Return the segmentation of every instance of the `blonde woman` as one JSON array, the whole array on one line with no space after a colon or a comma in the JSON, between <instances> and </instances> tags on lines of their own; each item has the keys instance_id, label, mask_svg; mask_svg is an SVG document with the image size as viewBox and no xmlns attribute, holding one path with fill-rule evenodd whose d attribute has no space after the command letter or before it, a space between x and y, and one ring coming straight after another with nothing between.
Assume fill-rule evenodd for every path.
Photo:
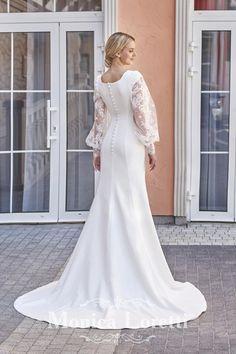
<instances>
[{"instance_id":1,"label":"blonde woman","mask_svg":"<svg viewBox=\"0 0 236 354\"><path fill-rule=\"evenodd\" d=\"M135 40L130 34L115 32L108 40L105 47L105 62L108 70L96 78L94 98L95 108L95 121L86 139L87 145L93 148L93 166L99 173L99 181L93 202L88 217L72 254L62 274L59 279L25 294L16 299L14 305L17 310L27 316L58 325L83 328L90 327L107 329L139 328L180 323L197 318L207 307L205 298L198 288L187 281L182 283L174 280L163 253L153 221L148 199L145 181L145 150L149 157L149 166L152 171L156 165L155 147L154 143L160 140L155 106L143 76L139 71L130 69L135 57Z\"/></svg>"}]
</instances>

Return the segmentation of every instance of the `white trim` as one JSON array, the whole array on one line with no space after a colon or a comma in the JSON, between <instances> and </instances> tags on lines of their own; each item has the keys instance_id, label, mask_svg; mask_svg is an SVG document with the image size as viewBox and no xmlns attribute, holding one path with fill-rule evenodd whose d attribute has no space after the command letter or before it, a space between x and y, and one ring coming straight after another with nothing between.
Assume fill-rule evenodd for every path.
<instances>
[{"instance_id":1,"label":"white trim","mask_svg":"<svg viewBox=\"0 0 236 354\"><path fill-rule=\"evenodd\" d=\"M14 154L17 153L36 153L49 152L49 150L14 150ZM11 151L0 151L0 154L6 154L11 153Z\"/></svg>"},{"instance_id":2,"label":"white trim","mask_svg":"<svg viewBox=\"0 0 236 354\"><path fill-rule=\"evenodd\" d=\"M67 152L87 152L91 153L93 151L90 149L66 149Z\"/></svg>"},{"instance_id":3,"label":"white trim","mask_svg":"<svg viewBox=\"0 0 236 354\"><path fill-rule=\"evenodd\" d=\"M67 89L67 92L70 92L75 93L73 92L78 93L89 92L93 93L95 91L93 90L89 90L75 89Z\"/></svg>"},{"instance_id":4,"label":"white trim","mask_svg":"<svg viewBox=\"0 0 236 354\"><path fill-rule=\"evenodd\" d=\"M86 22L90 23L91 22L102 22L104 19L104 15L102 11L100 12L55 12L35 13L37 12L31 13L0 13L0 23L3 24L5 23L9 25L19 23L47 23L62 22L60 23L67 22L74 22L78 23ZM104 11L105 13L105 8Z\"/></svg>"},{"instance_id":5,"label":"white trim","mask_svg":"<svg viewBox=\"0 0 236 354\"><path fill-rule=\"evenodd\" d=\"M219 22L235 21L236 17L236 10L231 10L233 11L228 10L224 11L217 10L213 11L193 11L192 14L192 21L196 21L201 22L201 21L205 22L207 21L211 21L215 22L215 21Z\"/></svg>"},{"instance_id":6,"label":"white trim","mask_svg":"<svg viewBox=\"0 0 236 354\"><path fill-rule=\"evenodd\" d=\"M10 213L12 213L13 189L13 86L14 66L14 52L13 33L11 33L11 76L10 81L11 79L10 87L11 85L10 98L11 102L10 103L10 140L11 138L10 147L11 151L10 152Z\"/></svg>"},{"instance_id":7,"label":"white trim","mask_svg":"<svg viewBox=\"0 0 236 354\"><path fill-rule=\"evenodd\" d=\"M187 48L188 36L187 38L189 23L188 25L189 4L189 0L176 0L176 21L175 44L176 49L175 54L175 163L174 186L174 216L182 217L186 215L186 201L185 197L186 193L186 181L187 175L186 164L188 151L186 148L187 141L186 140L186 131L187 127L186 110L187 110L185 98L188 90L187 73Z\"/></svg>"},{"instance_id":8,"label":"white trim","mask_svg":"<svg viewBox=\"0 0 236 354\"><path fill-rule=\"evenodd\" d=\"M12 93L10 92L17 93L50 93L50 90L17 90L11 89L13 90L0 90L1 93Z\"/></svg>"},{"instance_id":9,"label":"white trim","mask_svg":"<svg viewBox=\"0 0 236 354\"><path fill-rule=\"evenodd\" d=\"M104 16L104 41L106 41L109 36L114 32L117 31L117 22L118 10L118 0L103 0Z\"/></svg>"}]
</instances>

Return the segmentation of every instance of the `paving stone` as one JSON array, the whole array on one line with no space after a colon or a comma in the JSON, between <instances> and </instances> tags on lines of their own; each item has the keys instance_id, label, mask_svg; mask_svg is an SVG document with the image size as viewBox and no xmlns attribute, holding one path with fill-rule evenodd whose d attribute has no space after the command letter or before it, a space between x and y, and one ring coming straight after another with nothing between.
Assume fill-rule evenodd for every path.
<instances>
[{"instance_id":1,"label":"paving stone","mask_svg":"<svg viewBox=\"0 0 236 354\"><path fill-rule=\"evenodd\" d=\"M11 352L14 347L14 346L13 344L3 343L0 345L0 351L4 353L8 353Z\"/></svg>"},{"instance_id":2,"label":"paving stone","mask_svg":"<svg viewBox=\"0 0 236 354\"><path fill-rule=\"evenodd\" d=\"M91 349L83 348L76 353L81 354L96 354L96 350L98 349Z\"/></svg>"},{"instance_id":3,"label":"paving stone","mask_svg":"<svg viewBox=\"0 0 236 354\"><path fill-rule=\"evenodd\" d=\"M199 354L199 350L197 349L195 348L197 347L191 346L184 346L182 352L182 354L191 354L189 353L194 354ZM207 354L205 351L204 354Z\"/></svg>"},{"instance_id":4,"label":"paving stone","mask_svg":"<svg viewBox=\"0 0 236 354\"><path fill-rule=\"evenodd\" d=\"M115 347L114 343L113 345L109 344L110 345L104 344L100 344L96 352L96 354L109 354L114 353Z\"/></svg>"}]
</instances>

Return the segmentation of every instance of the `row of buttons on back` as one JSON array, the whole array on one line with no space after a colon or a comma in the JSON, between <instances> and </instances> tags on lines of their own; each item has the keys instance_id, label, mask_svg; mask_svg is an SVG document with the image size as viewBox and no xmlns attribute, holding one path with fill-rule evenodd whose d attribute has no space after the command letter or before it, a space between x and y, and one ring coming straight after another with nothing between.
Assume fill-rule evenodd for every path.
<instances>
[{"instance_id":1,"label":"row of buttons on back","mask_svg":"<svg viewBox=\"0 0 236 354\"><path fill-rule=\"evenodd\" d=\"M108 82L109 95L110 94L112 104L115 111L116 116L115 117L115 124L112 134L111 151L111 152L115 152L114 151L115 135L116 133L118 121L118 117L119 111L117 106L112 92L111 86Z\"/></svg>"}]
</instances>

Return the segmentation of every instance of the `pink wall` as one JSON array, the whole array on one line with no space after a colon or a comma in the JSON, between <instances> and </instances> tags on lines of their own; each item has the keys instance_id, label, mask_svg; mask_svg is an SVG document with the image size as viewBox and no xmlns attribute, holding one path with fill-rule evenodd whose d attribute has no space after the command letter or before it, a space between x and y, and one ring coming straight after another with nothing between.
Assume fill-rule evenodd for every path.
<instances>
[{"instance_id":1,"label":"pink wall","mask_svg":"<svg viewBox=\"0 0 236 354\"><path fill-rule=\"evenodd\" d=\"M136 41L136 51L137 55L133 68L141 71L148 85L153 98L157 107L160 138L160 142L156 143L157 167L150 173L147 166L147 186L151 208L153 215L173 215L174 169L174 93L175 39L175 0L158 1L150 0L118 0L118 30L129 33L135 37Z\"/></svg>"}]
</instances>

